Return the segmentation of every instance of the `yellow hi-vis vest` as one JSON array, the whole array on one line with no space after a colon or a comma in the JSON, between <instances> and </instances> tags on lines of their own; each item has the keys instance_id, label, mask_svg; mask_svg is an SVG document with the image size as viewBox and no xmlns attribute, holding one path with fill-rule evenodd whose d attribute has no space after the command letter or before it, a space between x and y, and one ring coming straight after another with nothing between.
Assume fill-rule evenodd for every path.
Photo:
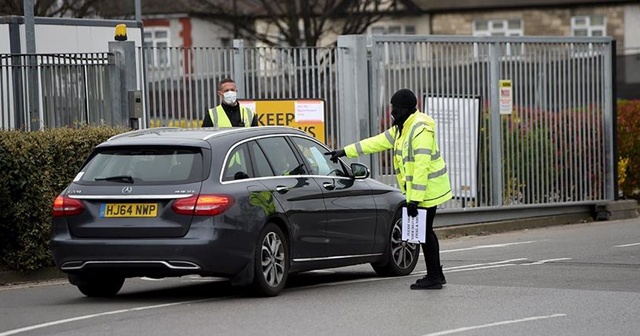
<instances>
[{"instance_id":1,"label":"yellow hi-vis vest","mask_svg":"<svg viewBox=\"0 0 640 336\"><path fill-rule=\"evenodd\" d=\"M432 207L443 203L452 198L452 193L446 165L437 144L435 132L436 125L434 119L417 110L404 123L401 134L397 137L397 127L394 126L382 133L345 147L345 152L348 157L356 157L360 155L378 152L390 149L394 149L393 161L394 169L401 191L405 193L407 202L412 201L418 202L420 207Z\"/></svg>"},{"instance_id":2,"label":"yellow hi-vis vest","mask_svg":"<svg viewBox=\"0 0 640 336\"><path fill-rule=\"evenodd\" d=\"M209 110L210 117L212 121L213 127L217 127L221 128L228 127L233 127L223 108L220 104L215 109L211 108ZM240 106L241 119L244 123L244 127L251 127L253 119L253 112L248 108Z\"/></svg>"}]
</instances>

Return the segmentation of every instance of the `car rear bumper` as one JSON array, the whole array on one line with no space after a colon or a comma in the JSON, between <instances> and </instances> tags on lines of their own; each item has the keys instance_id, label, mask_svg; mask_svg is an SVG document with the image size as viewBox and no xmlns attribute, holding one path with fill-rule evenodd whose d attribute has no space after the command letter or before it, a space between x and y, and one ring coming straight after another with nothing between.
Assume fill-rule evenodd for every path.
<instances>
[{"instance_id":1,"label":"car rear bumper","mask_svg":"<svg viewBox=\"0 0 640 336\"><path fill-rule=\"evenodd\" d=\"M192 225L186 236L179 238L128 239L106 238L79 238L71 236L65 224L54 224L51 243L55 263L61 271L72 274L101 273L117 274L126 277L148 276L153 277L164 277L194 274L231 277L241 271L252 258L255 239L249 232L235 229L216 229L210 220Z\"/></svg>"}]
</instances>

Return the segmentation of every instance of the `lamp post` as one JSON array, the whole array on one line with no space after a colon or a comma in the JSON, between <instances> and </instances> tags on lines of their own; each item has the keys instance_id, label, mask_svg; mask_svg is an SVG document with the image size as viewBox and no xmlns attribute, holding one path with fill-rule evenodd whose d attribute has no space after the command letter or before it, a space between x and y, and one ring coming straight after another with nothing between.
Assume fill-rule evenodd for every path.
<instances>
[{"instance_id":1,"label":"lamp post","mask_svg":"<svg viewBox=\"0 0 640 336\"><path fill-rule=\"evenodd\" d=\"M23 0L25 25L26 51L27 55L28 95L28 114L29 122L22 125L18 125L18 127L22 127L29 125L32 131L40 129L39 102L39 93L38 86L36 56L35 28L34 17L34 0Z\"/></svg>"}]
</instances>

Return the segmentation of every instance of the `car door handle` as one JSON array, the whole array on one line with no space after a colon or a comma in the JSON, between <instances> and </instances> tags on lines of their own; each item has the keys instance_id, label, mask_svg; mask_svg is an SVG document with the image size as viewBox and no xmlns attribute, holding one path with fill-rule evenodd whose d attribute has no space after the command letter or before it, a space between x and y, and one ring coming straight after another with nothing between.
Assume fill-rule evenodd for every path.
<instances>
[{"instance_id":1,"label":"car door handle","mask_svg":"<svg viewBox=\"0 0 640 336\"><path fill-rule=\"evenodd\" d=\"M288 192L289 188L290 187L282 186L277 186L276 189L277 192L283 194L287 192Z\"/></svg>"},{"instance_id":2,"label":"car door handle","mask_svg":"<svg viewBox=\"0 0 640 336\"><path fill-rule=\"evenodd\" d=\"M335 188L335 184L331 182L324 182L323 185L324 188L328 190L334 190Z\"/></svg>"}]
</instances>

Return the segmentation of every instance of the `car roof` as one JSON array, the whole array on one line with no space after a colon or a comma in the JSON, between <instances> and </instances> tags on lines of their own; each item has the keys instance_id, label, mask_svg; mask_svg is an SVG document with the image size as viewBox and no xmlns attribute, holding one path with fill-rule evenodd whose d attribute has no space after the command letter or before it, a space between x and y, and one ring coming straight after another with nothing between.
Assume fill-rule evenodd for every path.
<instances>
[{"instance_id":1,"label":"car roof","mask_svg":"<svg viewBox=\"0 0 640 336\"><path fill-rule=\"evenodd\" d=\"M185 128L165 127L136 130L116 135L99 145L99 147L106 147L128 145L141 145L158 144L190 146L201 147L209 147L209 143L218 138L230 137L229 141L234 142L238 140L258 135L281 134L298 134L307 135L304 131L295 128L284 126L262 126L258 127L238 128Z\"/></svg>"}]
</instances>

